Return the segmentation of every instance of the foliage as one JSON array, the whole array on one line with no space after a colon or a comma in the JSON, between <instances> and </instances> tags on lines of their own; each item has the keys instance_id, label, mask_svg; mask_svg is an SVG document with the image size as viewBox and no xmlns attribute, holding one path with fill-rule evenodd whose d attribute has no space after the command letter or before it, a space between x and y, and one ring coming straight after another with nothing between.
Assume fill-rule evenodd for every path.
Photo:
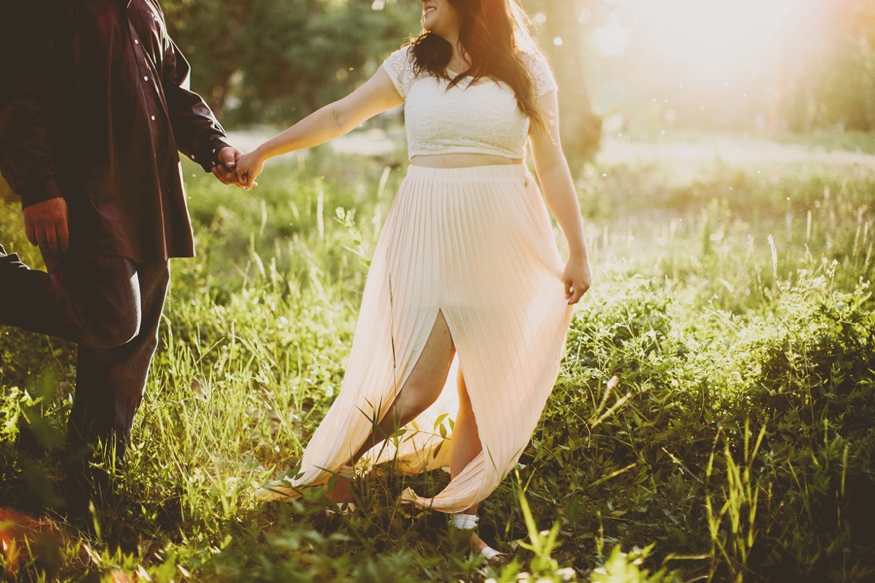
<instances>
[{"instance_id":1,"label":"foliage","mask_svg":"<svg viewBox=\"0 0 875 583\"><path fill-rule=\"evenodd\" d=\"M618 132L658 133L683 128L736 128L760 132L830 130L872 131L875 121L875 10L869 0L815 0L788 12L787 32L779 35L773 26L763 32L783 39L777 53L729 72L696 74L677 64L663 62L659 51L652 50L652 24L646 3L555 0L526 0L523 4L533 16L541 46L549 52L560 89L559 95L566 147L590 154L599 143L600 115L619 114L625 120ZM350 92L374 73L385 56L419 31L420 4L388 0L161 0L172 36L192 63L193 86L230 127L256 123L287 124ZM621 54L603 54L596 41L604 35L625 38ZM744 55L756 42L747 38L747 46L729 47ZM750 10L752 26L763 14Z\"/></svg>"},{"instance_id":2,"label":"foliage","mask_svg":"<svg viewBox=\"0 0 875 583\"><path fill-rule=\"evenodd\" d=\"M337 392L354 327L368 257L400 177L396 161L339 157L320 150L267 170L256 190L246 193L218 185L200 172L188 181L200 252L198 260L177 261L161 341L125 468L115 469L117 497L95 516L99 528L82 537L65 524L13 531L25 518L0 519L0 537L16 543L17 559L1 558L3 567L26 580L139 577L153 580L266 581L673 581L867 581L875 574L872 460L875 455L875 371L875 314L868 284L872 275L872 170L840 163L825 152L787 161L800 147L778 147L776 159L737 160L721 145L716 157L673 156L673 144L621 144L629 155L614 155L613 145L578 177L597 283L574 314L559 381L520 465L481 506L481 535L512 558L498 569L472 555L441 514L414 510L397 501L405 486L432 493L447 483L443 472L408 478L385 466L355 484L359 514L325 516L325 495L312 491L302 503L257 505L253 489L297 462L299 453ZM0 498L32 513L60 504L59 439L72 388L71 349L4 327L0 350ZM9 205L1 215L3 245L32 254L19 236L18 210Z\"/></svg>"},{"instance_id":3,"label":"foliage","mask_svg":"<svg viewBox=\"0 0 875 583\"><path fill-rule=\"evenodd\" d=\"M194 89L202 94L217 114L229 123L289 123L349 93L375 72L382 59L417 31L418 11L396 1L340 0L164 0L162 4L172 36L192 63Z\"/></svg>"},{"instance_id":4,"label":"foliage","mask_svg":"<svg viewBox=\"0 0 875 583\"><path fill-rule=\"evenodd\" d=\"M819 15L827 25L815 33L813 41L806 49L807 65L801 72L788 101L791 128L798 131L809 130L813 127L839 127L851 130L872 131L875 127L875 51L872 46L875 41L875 6L865 0L841 0L825 4Z\"/></svg>"}]
</instances>

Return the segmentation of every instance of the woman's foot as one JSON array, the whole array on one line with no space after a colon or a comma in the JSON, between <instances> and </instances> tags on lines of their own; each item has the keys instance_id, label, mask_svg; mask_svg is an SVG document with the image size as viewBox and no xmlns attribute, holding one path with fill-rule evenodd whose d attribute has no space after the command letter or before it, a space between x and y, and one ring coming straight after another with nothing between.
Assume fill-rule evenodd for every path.
<instances>
[{"instance_id":1,"label":"woman's foot","mask_svg":"<svg viewBox=\"0 0 875 583\"><path fill-rule=\"evenodd\" d=\"M325 489L329 499L338 505L346 503L352 503L354 500L354 495L352 489L352 479L338 475L332 478L333 486L326 484Z\"/></svg>"},{"instance_id":2,"label":"woman's foot","mask_svg":"<svg viewBox=\"0 0 875 583\"><path fill-rule=\"evenodd\" d=\"M471 548L484 557L489 564L495 566L503 564L505 561L505 554L497 551L482 540L476 533L472 533L470 541Z\"/></svg>"},{"instance_id":3,"label":"woman's foot","mask_svg":"<svg viewBox=\"0 0 875 583\"><path fill-rule=\"evenodd\" d=\"M475 513L454 513L450 515L452 527L461 530L471 530L471 537L469 543L472 549L476 551L486 559L488 563L495 565L502 564L504 555L491 547L482 540L477 534L476 529L480 518Z\"/></svg>"},{"instance_id":4,"label":"woman's foot","mask_svg":"<svg viewBox=\"0 0 875 583\"><path fill-rule=\"evenodd\" d=\"M336 473L325 486L326 493L329 499L337 505L344 514L355 510L354 495L352 488L352 483L355 473L354 468L350 465L346 465L339 469Z\"/></svg>"},{"instance_id":5,"label":"woman's foot","mask_svg":"<svg viewBox=\"0 0 875 583\"><path fill-rule=\"evenodd\" d=\"M352 480L354 476L354 468L348 465L339 469L324 487L327 497L340 507L346 507L354 510L354 495L352 489ZM301 499L307 487L294 487L292 481L287 478L268 482L256 491L256 498L263 501L271 501L278 500L287 501Z\"/></svg>"}]
</instances>

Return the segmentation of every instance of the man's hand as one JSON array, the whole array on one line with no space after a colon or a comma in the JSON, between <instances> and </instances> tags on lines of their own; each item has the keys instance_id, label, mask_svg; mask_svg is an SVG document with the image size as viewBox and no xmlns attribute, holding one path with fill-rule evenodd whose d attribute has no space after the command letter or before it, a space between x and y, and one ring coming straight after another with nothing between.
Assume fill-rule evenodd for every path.
<instances>
[{"instance_id":1,"label":"man's hand","mask_svg":"<svg viewBox=\"0 0 875 583\"><path fill-rule=\"evenodd\" d=\"M42 251L47 250L56 255L67 251L69 244L69 237L67 215L67 204L63 198L57 197L27 207L23 211L27 240L33 245L39 246Z\"/></svg>"},{"instance_id":2,"label":"man's hand","mask_svg":"<svg viewBox=\"0 0 875 583\"><path fill-rule=\"evenodd\" d=\"M218 180L227 185L231 184L235 184L242 187L242 184L237 180L236 169L237 159L244 154L235 147L227 146L218 152L218 156L219 164L213 167L212 172Z\"/></svg>"}]
</instances>

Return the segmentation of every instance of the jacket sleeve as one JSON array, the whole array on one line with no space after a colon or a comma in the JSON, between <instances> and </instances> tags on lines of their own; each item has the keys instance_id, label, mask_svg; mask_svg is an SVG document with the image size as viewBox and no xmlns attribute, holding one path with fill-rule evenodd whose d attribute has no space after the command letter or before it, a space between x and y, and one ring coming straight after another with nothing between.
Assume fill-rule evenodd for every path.
<instances>
[{"instance_id":1,"label":"jacket sleeve","mask_svg":"<svg viewBox=\"0 0 875 583\"><path fill-rule=\"evenodd\" d=\"M0 173L14 192L21 196L23 208L61 195L54 178L53 150L46 126L47 102L50 80L50 60L51 40L47 18L40 11L41 2L9 2L9 8L4 7L4 16L0 21L0 54L7 56L0 60Z\"/></svg>"},{"instance_id":2,"label":"jacket sleeve","mask_svg":"<svg viewBox=\"0 0 875 583\"><path fill-rule=\"evenodd\" d=\"M179 149L187 156L201 165L204 170L208 172L218 163L217 153L229 144L224 130L209 107L200 96L189 89L190 66L174 42L168 36L163 73L163 86L169 112L172 129Z\"/></svg>"}]
</instances>

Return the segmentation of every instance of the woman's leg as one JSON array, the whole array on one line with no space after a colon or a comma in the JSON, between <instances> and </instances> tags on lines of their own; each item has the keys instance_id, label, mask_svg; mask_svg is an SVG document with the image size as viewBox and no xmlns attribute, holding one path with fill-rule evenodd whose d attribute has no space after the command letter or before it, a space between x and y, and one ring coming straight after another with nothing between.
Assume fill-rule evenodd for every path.
<instances>
[{"instance_id":1,"label":"woman's leg","mask_svg":"<svg viewBox=\"0 0 875 583\"><path fill-rule=\"evenodd\" d=\"M410 375L384 417L374 430L366 442L355 455L350 462L355 463L368 451L392 435L400 428L411 422L437 400L442 390L451 366L455 350L451 334L443 314L439 311L431 332L424 348ZM337 503L353 501L349 481L338 477L335 486L329 493L329 497Z\"/></svg>"},{"instance_id":2,"label":"woman's leg","mask_svg":"<svg viewBox=\"0 0 875 583\"><path fill-rule=\"evenodd\" d=\"M452 477L458 475L481 451L482 447L472 406L461 367L458 374L457 385L459 400L459 409L453 431L450 467ZM471 536L471 546L479 552L489 546L481 540L474 531ZM461 513L476 515L479 505L474 505Z\"/></svg>"},{"instance_id":3,"label":"woman's leg","mask_svg":"<svg viewBox=\"0 0 875 583\"><path fill-rule=\"evenodd\" d=\"M458 374L457 384L459 407L453 430L450 469L451 476L454 477L463 471L466 466L480 453L482 447L472 406L463 374L460 367ZM474 506L464 513L475 514L478 507Z\"/></svg>"}]
</instances>

